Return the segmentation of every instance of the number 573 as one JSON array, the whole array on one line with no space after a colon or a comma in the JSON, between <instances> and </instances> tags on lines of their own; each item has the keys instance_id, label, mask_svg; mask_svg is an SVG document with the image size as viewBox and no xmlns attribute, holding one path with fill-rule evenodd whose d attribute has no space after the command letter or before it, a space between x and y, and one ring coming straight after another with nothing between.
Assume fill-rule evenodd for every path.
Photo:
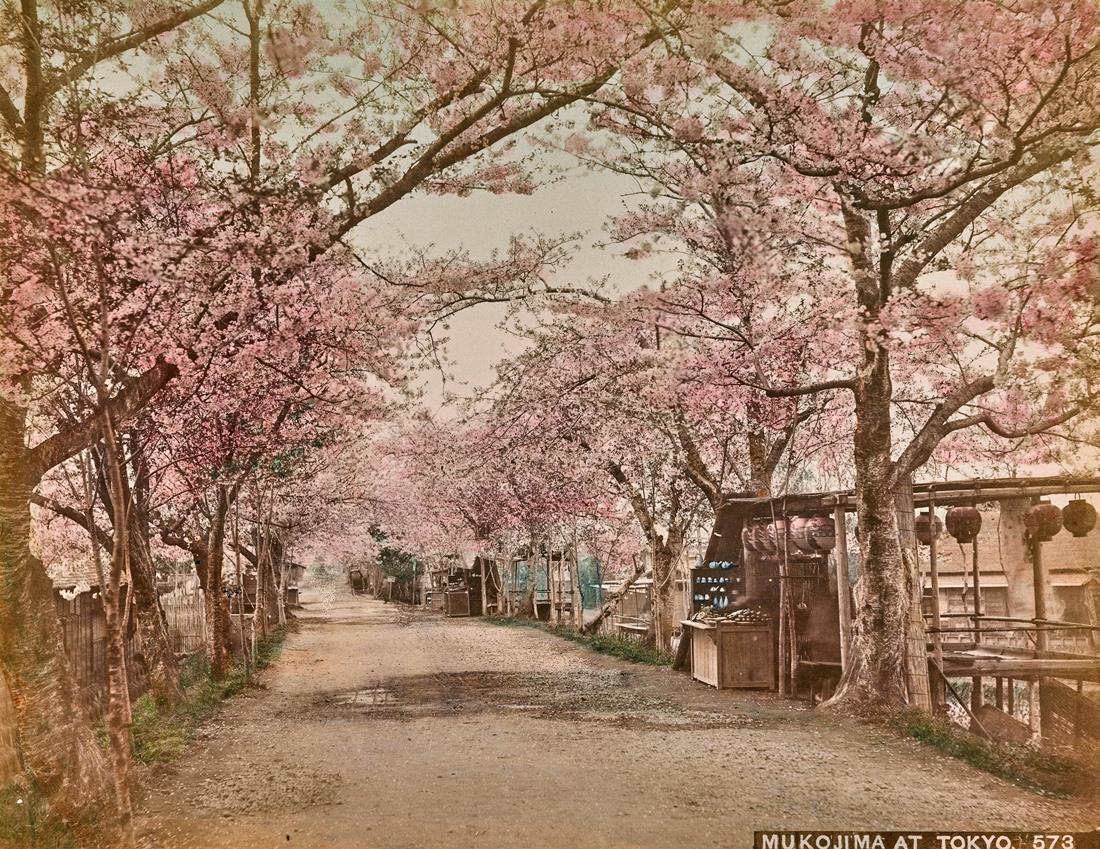
<instances>
[{"instance_id":1,"label":"number 573","mask_svg":"<svg viewBox=\"0 0 1100 849\"><path fill-rule=\"evenodd\" d=\"M1072 834L1034 834L1032 842L1032 849L1075 849L1074 839Z\"/></svg>"}]
</instances>

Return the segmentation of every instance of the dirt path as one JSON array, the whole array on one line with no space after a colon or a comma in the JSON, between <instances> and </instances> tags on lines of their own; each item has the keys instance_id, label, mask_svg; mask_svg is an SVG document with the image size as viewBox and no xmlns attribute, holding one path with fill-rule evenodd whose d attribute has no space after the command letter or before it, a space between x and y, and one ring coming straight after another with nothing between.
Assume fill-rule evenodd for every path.
<instances>
[{"instance_id":1,"label":"dirt path","mask_svg":"<svg viewBox=\"0 0 1100 849\"><path fill-rule=\"evenodd\" d=\"M310 847L401 848L602 847L749 846L753 828L1068 828L1100 825L1100 814L1032 795L915 745L811 713L777 699L719 694L666 669L652 669L604 658L540 632L401 610L360 596L306 597L300 632L290 636L279 664L265 675L265 688L231 701L184 762L154 777L138 824L145 847Z\"/></svg>"}]
</instances>

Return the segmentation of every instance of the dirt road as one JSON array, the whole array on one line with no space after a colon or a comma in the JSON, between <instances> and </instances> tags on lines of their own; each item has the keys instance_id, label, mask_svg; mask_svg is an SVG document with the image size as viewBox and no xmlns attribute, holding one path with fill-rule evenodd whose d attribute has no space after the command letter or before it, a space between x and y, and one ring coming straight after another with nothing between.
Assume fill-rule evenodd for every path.
<instances>
[{"instance_id":1,"label":"dirt road","mask_svg":"<svg viewBox=\"0 0 1100 849\"><path fill-rule=\"evenodd\" d=\"M230 702L182 763L154 777L138 823L144 847L294 848L475 848L750 846L753 828L1062 828L1100 825L1100 815L1077 805L1042 799L921 747L767 697L719 694L676 673L610 660L540 632L403 610L358 596L306 596L300 631L289 638L279 663L265 674L264 686Z\"/></svg>"}]
</instances>

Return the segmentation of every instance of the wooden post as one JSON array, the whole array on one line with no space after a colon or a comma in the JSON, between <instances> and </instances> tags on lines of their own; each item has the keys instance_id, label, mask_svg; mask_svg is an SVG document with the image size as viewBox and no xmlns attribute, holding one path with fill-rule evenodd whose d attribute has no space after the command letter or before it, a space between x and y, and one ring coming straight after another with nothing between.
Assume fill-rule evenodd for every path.
<instances>
[{"instance_id":1,"label":"wooden post","mask_svg":"<svg viewBox=\"0 0 1100 849\"><path fill-rule=\"evenodd\" d=\"M1045 572L1042 555L1042 542L1036 539L1032 543L1033 575L1033 587L1035 606L1035 619L1042 620L1047 619L1047 606ZM1036 646L1041 651L1046 651L1048 647L1048 638L1046 630L1040 627L1036 633Z\"/></svg>"},{"instance_id":2,"label":"wooden post","mask_svg":"<svg viewBox=\"0 0 1100 849\"><path fill-rule=\"evenodd\" d=\"M929 554L930 560L930 576L932 595L932 622L934 630L933 639L934 658L938 669L943 669L942 635L940 630L942 623L940 603L940 591L938 565L938 542L935 530L935 512L934 503L930 503L928 509L930 536ZM934 712L946 707L946 696L943 678L938 676L933 691L933 708Z\"/></svg>"},{"instance_id":3,"label":"wooden post","mask_svg":"<svg viewBox=\"0 0 1100 849\"><path fill-rule=\"evenodd\" d=\"M840 658L842 674L847 671L851 632L851 616L849 592L848 559L845 513L842 496L838 496L837 504L834 510L835 540L835 567L837 575L838 606L839 610Z\"/></svg>"},{"instance_id":4,"label":"wooden post","mask_svg":"<svg viewBox=\"0 0 1100 849\"><path fill-rule=\"evenodd\" d=\"M978 551L978 536L977 533L972 541L972 577L974 593L973 603L974 611L974 640L977 645L982 644L981 618L983 611L982 607L981 584ZM983 680L980 676L972 679L971 703L972 711L976 712L984 705Z\"/></svg>"},{"instance_id":5,"label":"wooden post","mask_svg":"<svg viewBox=\"0 0 1100 849\"><path fill-rule=\"evenodd\" d=\"M482 616L488 615L488 594L487 587L486 558L479 555L478 560L480 564L481 592L481 606Z\"/></svg>"},{"instance_id":6,"label":"wooden post","mask_svg":"<svg viewBox=\"0 0 1100 849\"><path fill-rule=\"evenodd\" d=\"M1015 716L1015 688L1014 679L1010 678L1006 680L1007 690L1007 707L1006 712L1010 715Z\"/></svg>"},{"instance_id":7,"label":"wooden post","mask_svg":"<svg viewBox=\"0 0 1100 849\"><path fill-rule=\"evenodd\" d=\"M1004 700L1004 679L1001 677L996 677L995 682L996 691L995 696L995 706L1000 710L1004 710L1005 705Z\"/></svg>"},{"instance_id":8,"label":"wooden post","mask_svg":"<svg viewBox=\"0 0 1100 849\"><path fill-rule=\"evenodd\" d=\"M1029 706L1029 713L1028 724L1031 742L1038 742L1040 738L1040 709L1039 682L1035 677L1028 681L1028 689L1027 693Z\"/></svg>"}]
</instances>

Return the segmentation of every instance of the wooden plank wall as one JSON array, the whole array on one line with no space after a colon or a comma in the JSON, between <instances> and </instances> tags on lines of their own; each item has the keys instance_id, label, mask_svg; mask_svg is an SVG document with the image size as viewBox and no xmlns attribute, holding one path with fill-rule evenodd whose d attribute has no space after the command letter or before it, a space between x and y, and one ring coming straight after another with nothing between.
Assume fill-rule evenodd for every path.
<instances>
[{"instance_id":1,"label":"wooden plank wall","mask_svg":"<svg viewBox=\"0 0 1100 849\"><path fill-rule=\"evenodd\" d=\"M94 717L102 716L106 706L107 692L106 644L107 640L105 616L98 593L88 591L70 600L58 595L56 599L62 626L65 649L77 684L84 694L85 701ZM141 665L136 659L136 643L135 630L132 623L126 638L126 659L132 697L136 698L147 690L147 682Z\"/></svg>"}]
</instances>

